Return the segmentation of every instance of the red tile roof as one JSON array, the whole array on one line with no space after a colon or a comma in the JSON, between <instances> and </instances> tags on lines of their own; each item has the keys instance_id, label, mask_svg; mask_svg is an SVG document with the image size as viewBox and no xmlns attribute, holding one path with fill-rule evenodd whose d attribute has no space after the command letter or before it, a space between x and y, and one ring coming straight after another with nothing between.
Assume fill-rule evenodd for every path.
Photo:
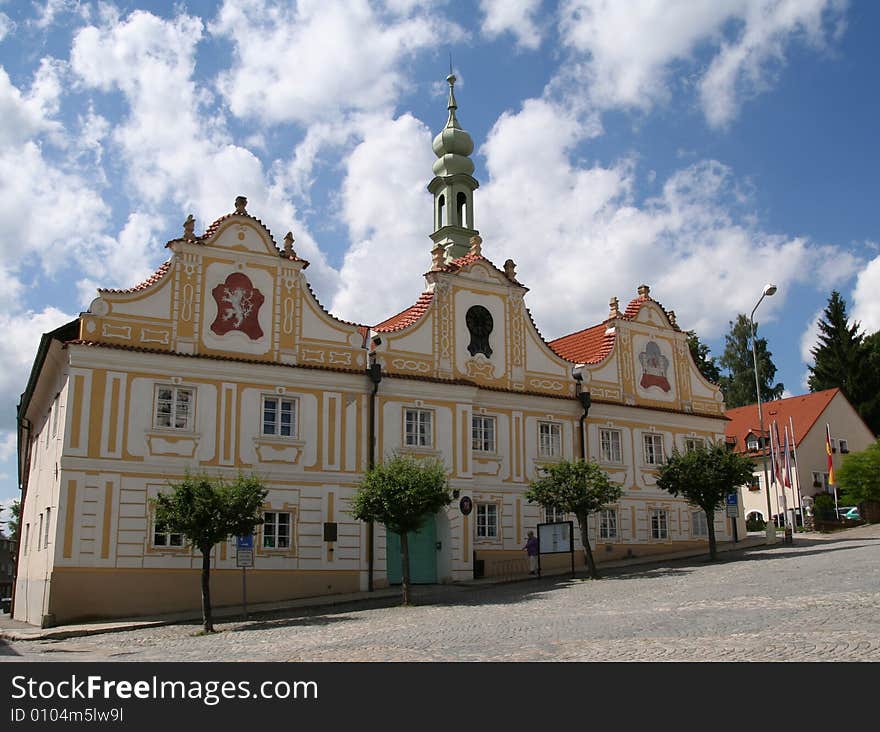
<instances>
[{"instance_id":1,"label":"red tile roof","mask_svg":"<svg viewBox=\"0 0 880 732\"><path fill-rule=\"evenodd\" d=\"M762 403L763 420L766 434L773 422L778 422L780 435L784 436L784 426L789 425L789 417L793 425L796 445L801 443L831 401L839 392L838 387L817 392ZM729 421L725 431L727 440L736 439L734 450L745 453L748 434L760 435L760 425L756 404L726 410Z\"/></svg>"},{"instance_id":2,"label":"red tile roof","mask_svg":"<svg viewBox=\"0 0 880 732\"><path fill-rule=\"evenodd\" d=\"M149 277L143 282L130 288L121 289L105 288L98 288L99 293L123 294L139 292L146 289L160 280L169 269L172 261L170 258L160 266L156 272Z\"/></svg>"},{"instance_id":3,"label":"red tile roof","mask_svg":"<svg viewBox=\"0 0 880 732\"><path fill-rule=\"evenodd\" d=\"M418 321L425 313L429 307L433 299L433 291L427 291L422 293L416 303L403 311L387 319L381 323L373 327L373 331L384 332L391 332L401 330Z\"/></svg>"},{"instance_id":4,"label":"red tile roof","mask_svg":"<svg viewBox=\"0 0 880 732\"><path fill-rule=\"evenodd\" d=\"M612 351L615 341L615 331L609 332L605 322L601 324L567 335L549 342L551 349L560 356L572 362L593 364L601 362Z\"/></svg>"},{"instance_id":5,"label":"red tile roof","mask_svg":"<svg viewBox=\"0 0 880 732\"><path fill-rule=\"evenodd\" d=\"M515 284L522 286L515 278L508 277L507 273L500 269L486 257L481 254L468 253L449 262L442 267L435 271L451 273L457 272L476 262L482 262L487 264L500 274Z\"/></svg>"}]
</instances>

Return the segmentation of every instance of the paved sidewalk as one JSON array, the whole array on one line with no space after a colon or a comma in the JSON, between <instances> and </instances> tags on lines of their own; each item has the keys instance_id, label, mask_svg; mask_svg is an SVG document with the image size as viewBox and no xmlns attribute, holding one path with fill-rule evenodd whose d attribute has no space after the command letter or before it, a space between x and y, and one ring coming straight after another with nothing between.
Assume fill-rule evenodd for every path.
<instances>
[{"instance_id":1,"label":"paved sidewalk","mask_svg":"<svg viewBox=\"0 0 880 732\"><path fill-rule=\"evenodd\" d=\"M0 615L0 639L18 641L60 639L126 631L168 625L201 619L201 609L154 616L61 625L50 628L41 628L13 619L7 614ZM248 605L248 617L281 610L314 607L325 607L388 598L400 597L400 587L390 587L367 592L320 596ZM707 547L678 552L640 556L598 564L599 570L603 572L650 564L661 564L674 560L708 555ZM523 575L516 577L489 577L439 586L439 588L459 588L532 581L535 577ZM737 542L718 542L718 553L740 551L767 544L764 534L751 534ZM212 613L216 621L241 617L242 605L214 607ZM818 539L821 535L811 533L795 535L795 543L801 538ZM586 576L586 568L581 566L576 569L575 576ZM559 570L543 576L568 575L567 570ZM773 546L782 546L781 533Z\"/></svg>"}]
</instances>

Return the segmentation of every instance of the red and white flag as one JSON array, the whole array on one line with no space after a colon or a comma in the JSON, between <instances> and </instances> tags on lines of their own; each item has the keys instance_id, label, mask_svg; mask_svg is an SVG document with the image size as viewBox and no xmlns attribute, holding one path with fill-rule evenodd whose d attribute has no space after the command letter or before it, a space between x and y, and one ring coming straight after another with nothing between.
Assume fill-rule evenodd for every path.
<instances>
[{"instance_id":1,"label":"red and white flag","mask_svg":"<svg viewBox=\"0 0 880 732\"><path fill-rule=\"evenodd\" d=\"M783 457L784 465L784 487L792 487L790 448L788 427L787 424L784 428L784 453Z\"/></svg>"}]
</instances>

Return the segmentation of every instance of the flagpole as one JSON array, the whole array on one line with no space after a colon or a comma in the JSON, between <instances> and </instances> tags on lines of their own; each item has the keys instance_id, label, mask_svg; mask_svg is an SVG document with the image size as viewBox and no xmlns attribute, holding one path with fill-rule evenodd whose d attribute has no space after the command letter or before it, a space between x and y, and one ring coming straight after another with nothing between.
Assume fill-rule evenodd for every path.
<instances>
[{"instance_id":1,"label":"flagpole","mask_svg":"<svg viewBox=\"0 0 880 732\"><path fill-rule=\"evenodd\" d=\"M834 490L835 514L835 520L839 519L838 498L837 487L833 469L833 460L831 442L830 424L826 422L826 450L828 458L829 484L833 486Z\"/></svg>"},{"instance_id":2,"label":"flagpole","mask_svg":"<svg viewBox=\"0 0 880 732\"><path fill-rule=\"evenodd\" d=\"M770 440L771 479L771 484L773 487L773 493L776 500L777 507L777 511L776 515L778 516L780 508L779 503L778 486L776 464L776 452L773 428L772 423L768 428Z\"/></svg>"},{"instance_id":3,"label":"flagpole","mask_svg":"<svg viewBox=\"0 0 880 732\"><path fill-rule=\"evenodd\" d=\"M795 469L795 476L797 484L797 488L798 506L801 519L801 524L804 529L806 529L803 507L803 497L801 491L801 483L798 465L796 439L791 416L789 418L789 424L792 443L792 447Z\"/></svg>"}]
</instances>

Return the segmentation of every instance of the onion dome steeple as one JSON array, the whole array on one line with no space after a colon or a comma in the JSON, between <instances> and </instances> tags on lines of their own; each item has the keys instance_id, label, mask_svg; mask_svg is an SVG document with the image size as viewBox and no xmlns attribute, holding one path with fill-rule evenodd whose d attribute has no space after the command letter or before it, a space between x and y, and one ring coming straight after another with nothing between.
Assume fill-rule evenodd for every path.
<instances>
[{"instance_id":1,"label":"onion dome steeple","mask_svg":"<svg viewBox=\"0 0 880 732\"><path fill-rule=\"evenodd\" d=\"M473 227L473 192L480 185L473 176L474 165L470 157L474 147L472 138L460 125L456 112L458 107L454 93L455 75L450 73L446 80L449 84L448 105L448 118L445 126L434 139L432 147L437 159L433 165L434 178L428 186L428 190L434 195L434 232L430 235L434 244L444 247L446 261L466 255L470 246L470 239L479 233Z\"/></svg>"}]
</instances>

